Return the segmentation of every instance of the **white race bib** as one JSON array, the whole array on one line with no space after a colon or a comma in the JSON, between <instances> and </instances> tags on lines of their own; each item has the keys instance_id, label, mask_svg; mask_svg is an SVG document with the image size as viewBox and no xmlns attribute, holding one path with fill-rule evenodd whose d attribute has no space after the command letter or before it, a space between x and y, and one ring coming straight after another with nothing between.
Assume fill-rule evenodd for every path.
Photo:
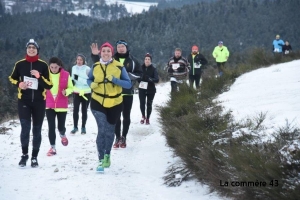
<instances>
[{"instance_id":1,"label":"white race bib","mask_svg":"<svg viewBox=\"0 0 300 200\"><path fill-rule=\"evenodd\" d=\"M143 89L147 89L148 85L148 82L141 81L139 85L139 88Z\"/></svg>"},{"instance_id":2,"label":"white race bib","mask_svg":"<svg viewBox=\"0 0 300 200\"><path fill-rule=\"evenodd\" d=\"M38 80L36 78L32 78L30 77L24 76L24 83L26 84L27 88L35 90L37 90L38 86Z\"/></svg>"},{"instance_id":3,"label":"white race bib","mask_svg":"<svg viewBox=\"0 0 300 200\"><path fill-rule=\"evenodd\" d=\"M287 50L286 49L285 54L289 54L289 51Z\"/></svg>"},{"instance_id":4,"label":"white race bib","mask_svg":"<svg viewBox=\"0 0 300 200\"><path fill-rule=\"evenodd\" d=\"M194 63L194 68L200 68L201 66L201 64L199 63Z\"/></svg>"},{"instance_id":5,"label":"white race bib","mask_svg":"<svg viewBox=\"0 0 300 200\"><path fill-rule=\"evenodd\" d=\"M275 48L274 51L275 52L279 52L279 48Z\"/></svg>"},{"instance_id":6,"label":"white race bib","mask_svg":"<svg viewBox=\"0 0 300 200\"><path fill-rule=\"evenodd\" d=\"M180 64L178 63L174 63L173 65L172 63L172 68L173 70L177 70L180 66Z\"/></svg>"}]
</instances>

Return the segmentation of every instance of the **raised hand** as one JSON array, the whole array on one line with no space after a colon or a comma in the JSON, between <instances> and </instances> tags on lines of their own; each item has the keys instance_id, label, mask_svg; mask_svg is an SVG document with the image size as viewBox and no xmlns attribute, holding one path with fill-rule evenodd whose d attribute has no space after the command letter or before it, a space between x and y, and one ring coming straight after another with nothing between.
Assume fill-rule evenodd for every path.
<instances>
[{"instance_id":1,"label":"raised hand","mask_svg":"<svg viewBox=\"0 0 300 200\"><path fill-rule=\"evenodd\" d=\"M95 55L99 55L100 53L100 49L99 51L97 43L92 43L90 47L91 49L92 54Z\"/></svg>"}]
</instances>

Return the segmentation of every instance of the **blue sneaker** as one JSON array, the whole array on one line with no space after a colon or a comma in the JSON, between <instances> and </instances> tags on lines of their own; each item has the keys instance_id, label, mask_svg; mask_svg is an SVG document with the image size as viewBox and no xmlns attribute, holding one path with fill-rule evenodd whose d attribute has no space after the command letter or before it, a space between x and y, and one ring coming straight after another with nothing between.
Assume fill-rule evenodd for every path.
<instances>
[{"instance_id":1,"label":"blue sneaker","mask_svg":"<svg viewBox=\"0 0 300 200\"><path fill-rule=\"evenodd\" d=\"M99 162L98 167L97 165L96 171L100 173L104 173L103 160L102 158Z\"/></svg>"},{"instance_id":2,"label":"blue sneaker","mask_svg":"<svg viewBox=\"0 0 300 200\"><path fill-rule=\"evenodd\" d=\"M82 127L81 130L81 134L86 134L86 128Z\"/></svg>"},{"instance_id":3,"label":"blue sneaker","mask_svg":"<svg viewBox=\"0 0 300 200\"><path fill-rule=\"evenodd\" d=\"M74 127L72 131L71 130L71 134L76 134L74 133L78 132L78 128Z\"/></svg>"}]
</instances>

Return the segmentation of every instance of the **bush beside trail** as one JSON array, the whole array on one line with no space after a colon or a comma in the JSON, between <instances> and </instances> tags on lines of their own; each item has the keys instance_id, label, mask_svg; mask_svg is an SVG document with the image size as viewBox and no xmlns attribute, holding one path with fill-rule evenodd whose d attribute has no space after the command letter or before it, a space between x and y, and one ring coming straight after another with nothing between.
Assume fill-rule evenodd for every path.
<instances>
[{"instance_id":1,"label":"bush beside trail","mask_svg":"<svg viewBox=\"0 0 300 200\"><path fill-rule=\"evenodd\" d=\"M265 118L265 114L261 113L253 119L246 122L234 122L233 118L230 112L225 113L215 99L221 93L228 90L230 86L234 83L235 79L244 73L263 67L269 66L273 64L285 62L300 58L300 52L295 52L291 55L278 57L267 53L262 49L253 49L244 62L238 64L234 67L228 66L225 75L216 79L213 75L213 68L208 68L206 73L211 75L204 76L200 91L189 88L189 86L185 84L180 85L179 92L173 95L165 107L160 107L160 114L162 125L163 134L166 136L168 145L174 149L174 153L182 158L183 162L177 166L172 166L172 170L169 169L165 178L168 185L173 186L181 185L177 178L174 178L177 174L181 174L184 179L183 181L195 176L201 182L210 186L211 191L216 191L225 196L235 199L268 199L272 200L276 199L287 200L300 198L299 170L300 151L288 152L287 145L296 140L300 140L300 129L287 122L286 126L280 128L275 132L276 140L271 142L261 142L257 133L263 132L265 128L261 125ZM286 151L291 156L288 162L282 155L282 151ZM232 132L240 131L242 136L236 138L232 137ZM242 133L244 129L250 130L251 134Z\"/></svg>"}]
</instances>

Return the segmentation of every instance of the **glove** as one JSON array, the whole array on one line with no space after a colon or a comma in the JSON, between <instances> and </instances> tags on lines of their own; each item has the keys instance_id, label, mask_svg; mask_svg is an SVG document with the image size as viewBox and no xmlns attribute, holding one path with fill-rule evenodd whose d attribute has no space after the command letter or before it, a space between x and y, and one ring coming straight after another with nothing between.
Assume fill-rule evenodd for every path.
<instances>
[{"instance_id":1,"label":"glove","mask_svg":"<svg viewBox=\"0 0 300 200\"><path fill-rule=\"evenodd\" d=\"M79 95L80 96L81 96L87 101L88 100L84 95L84 93L85 95L84 90L80 90Z\"/></svg>"},{"instance_id":2,"label":"glove","mask_svg":"<svg viewBox=\"0 0 300 200\"><path fill-rule=\"evenodd\" d=\"M106 75L106 79L110 81L111 83L113 78L115 78L111 75Z\"/></svg>"},{"instance_id":3,"label":"glove","mask_svg":"<svg viewBox=\"0 0 300 200\"><path fill-rule=\"evenodd\" d=\"M149 76L144 74L142 77L143 80L148 80Z\"/></svg>"},{"instance_id":4,"label":"glove","mask_svg":"<svg viewBox=\"0 0 300 200\"><path fill-rule=\"evenodd\" d=\"M74 79L77 80L78 80L78 75L76 74L74 74Z\"/></svg>"},{"instance_id":5,"label":"glove","mask_svg":"<svg viewBox=\"0 0 300 200\"><path fill-rule=\"evenodd\" d=\"M98 83L92 82L90 86L91 89L94 89L98 87Z\"/></svg>"}]
</instances>

